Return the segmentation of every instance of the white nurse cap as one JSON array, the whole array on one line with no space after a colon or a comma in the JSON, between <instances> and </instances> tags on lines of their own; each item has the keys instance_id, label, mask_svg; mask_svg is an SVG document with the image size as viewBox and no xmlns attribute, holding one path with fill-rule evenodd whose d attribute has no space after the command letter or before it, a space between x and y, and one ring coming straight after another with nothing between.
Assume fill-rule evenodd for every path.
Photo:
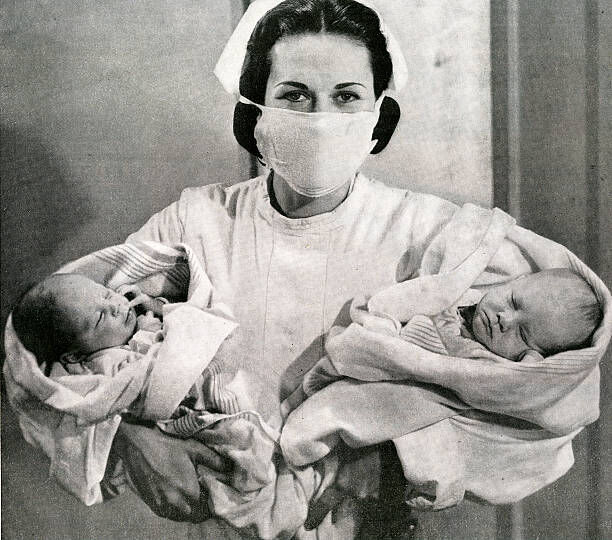
<instances>
[{"instance_id":1,"label":"white nurse cap","mask_svg":"<svg viewBox=\"0 0 612 540\"><path fill-rule=\"evenodd\" d=\"M214 69L214 73L227 92L239 96L239 82L249 39L258 22L265 14L284 0L255 0L248 8L229 39ZM380 21L381 30L387 41L387 46L393 65L393 72L388 88L395 91L401 90L407 81L407 69L405 59L398 42L385 24L380 13L370 1L356 0L361 4L365 5L375 11Z\"/></svg>"}]
</instances>

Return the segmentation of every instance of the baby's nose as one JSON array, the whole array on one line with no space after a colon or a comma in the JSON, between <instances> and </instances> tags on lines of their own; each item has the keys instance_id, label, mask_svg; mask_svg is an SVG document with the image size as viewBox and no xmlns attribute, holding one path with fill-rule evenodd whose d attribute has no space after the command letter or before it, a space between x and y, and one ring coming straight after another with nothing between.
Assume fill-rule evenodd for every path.
<instances>
[{"instance_id":1,"label":"baby's nose","mask_svg":"<svg viewBox=\"0 0 612 540\"><path fill-rule=\"evenodd\" d=\"M113 316L117 315L121 312L123 305L127 306L128 302L126 298L120 295L116 295L112 297L109 303L109 308Z\"/></svg>"},{"instance_id":2,"label":"baby's nose","mask_svg":"<svg viewBox=\"0 0 612 540\"><path fill-rule=\"evenodd\" d=\"M506 312L499 312L498 315L498 321L501 332L505 332L513 328L515 324L515 318L513 314Z\"/></svg>"}]
</instances>

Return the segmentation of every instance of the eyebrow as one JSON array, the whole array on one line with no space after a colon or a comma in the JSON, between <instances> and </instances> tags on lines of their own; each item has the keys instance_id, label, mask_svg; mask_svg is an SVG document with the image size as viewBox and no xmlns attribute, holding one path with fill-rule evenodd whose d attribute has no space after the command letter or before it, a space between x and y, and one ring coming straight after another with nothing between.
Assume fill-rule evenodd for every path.
<instances>
[{"instance_id":1,"label":"eyebrow","mask_svg":"<svg viewBox=\"0 0 612 540\"><path fill-rule=\"evenodd\" d=\"M275 85L275 88L280 86L283 85L290 85L301 89L306 90L309 88L305 84L293 81L284 81Z\"/></svg>"},{"instance_id":2,"label":"eyebrow","mask_svg":"<svg viewBox=\"0 0 612 540\"><path fill-rule=\"evenodd\" d=\"M275 88L284 85L290 85L303 90L308 90L308 86L302 83L294 81L284 81L275 85ZM334 89L342 89L347 87L356 85L361 87L366 88L363 84L356 82L346 82L344 83L340 83L335 85Z\"/></svg>"},{"instance_id":3,"label":"eyebrow","mask_svg":"<svg viewBox=\"0 0 612 540\"><path fill-rule=\"evenodd\" d=\"M357 82L348 82L344 83L340 83L333 88L337 89L341 89L350 86L356 85L366 88L365 85L362 84Z\"/></svg>"}]
</instances>

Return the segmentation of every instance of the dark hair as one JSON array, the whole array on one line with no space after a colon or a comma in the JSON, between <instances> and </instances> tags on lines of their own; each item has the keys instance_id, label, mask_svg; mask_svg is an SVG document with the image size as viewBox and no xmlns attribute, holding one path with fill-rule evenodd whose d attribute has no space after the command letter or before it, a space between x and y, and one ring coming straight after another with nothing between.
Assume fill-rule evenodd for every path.
<instances>
[{"instance_id":1,"label":"dark hair","mask_svg":"<svg viewBox=\"0 0 612 540\"><path fill-rule=\"evenodd\" d=\"M58 308L57 297L53 288L55 284L70 274L55 274L30 288L23 294L12 312L12 321L14 329L22 344L35 355L39 366L44 362L46 366L45 375L49 374L52 364L60 359L61 355L71 350L76 338L75 332Z\"/></svg>"},{"instance_id":2,"label":"dark hair","mask_svg":"<svg viewBox=\"0 0 612 540\"><path fill-rule=\"evenodd\" d=\"M556 268L541 271L566 281L562 286L565 296L567 317L575 321L577 335L573 343L562 347L553 348L543 352L545 356L551 355L568 350L576 350L591 346L593 335L603 320L603 309L595 291L591 285L584 277L573 270L566 268Z\"/></svg>"},{"instance_id":3,"label":"dark hair","mask_svg":"<svg viewBox=\"0 0 612 540\"><path fill-rule=\"evenodd\" d=\"M374 82L374 93L377 99L388 86L393 72L392 60L388 51L386 39L380 28L380 20L373 10L354 0L285 0L268 12L258 23L249 40L240 80L240 94L256 103L264 104L266 87L271 67L270 51L276 42L283 37L305 34L327 33L345 36L365 46L369 52ZM261 157L254 139L253 132L259 112L256 106L238 103L234 115L234 133L238 142L252 154ZM374 129L372 139L379 139L371 153L376 154L385 148L400 118L399 104L386 96L381 105L379 121Z\"/></svg>"}]
</instances>

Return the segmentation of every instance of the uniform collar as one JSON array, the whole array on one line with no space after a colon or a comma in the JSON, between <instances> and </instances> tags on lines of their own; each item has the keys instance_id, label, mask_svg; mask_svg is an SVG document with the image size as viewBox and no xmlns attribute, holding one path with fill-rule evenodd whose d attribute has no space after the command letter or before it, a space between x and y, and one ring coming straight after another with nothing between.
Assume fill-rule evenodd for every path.
<instances>
[{"instance_id":1,"label":"uniform collar","mask_svg":"<svg viewBox=\"0 0 612 540\"><path fill-rule=\"evenodd\" d=\"M364 186L369 180L358 172L351 190L345 200L336 208L330 212L306 218L290 218L282 215L272 206L268 189L270 173L266 173L258 178L259 182L257 207L260 214L278 230L297 231L308 231L319 232L340 227L344 224L346 216L350 215L354 209L361 207L364 191Z\"/></svg>"}]
</instances>

